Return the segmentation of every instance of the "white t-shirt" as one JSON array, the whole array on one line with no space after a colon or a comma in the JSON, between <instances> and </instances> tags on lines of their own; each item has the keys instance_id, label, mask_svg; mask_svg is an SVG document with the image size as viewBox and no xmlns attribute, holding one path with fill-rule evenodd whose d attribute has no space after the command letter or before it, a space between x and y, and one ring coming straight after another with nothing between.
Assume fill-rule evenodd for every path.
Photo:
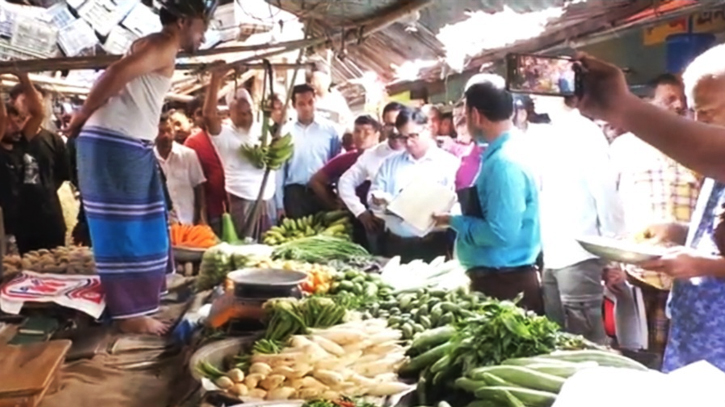
<instances>
[{"instance_id":1,"label":"white t-shirt","mask_svg":"<svg viewBox=\"0 0 725 407\"><path fill-rule=\"evenodd\" d=\"M195 151L190 148L174 142L168 158L164 160L159 154L156 148L154 150L161 167L166 177L167 188L173 205L173 209L179 222L183 224L194 224L194 188L206 181L199 159Z\"/></svg>"},{"instance_id":2,"label":"white t-shirt","mask_svg":"<svg viewBox=\"0 0 725 407\"><path fill-rule=\"evenodd\" d=\"M264 170L256 168L242 154L241 149L243 145L254 145L260 143L261 127L255 124L249 132L229 125L223 124L220 134L211 137L213 143L222 162L225 174L226 190L231 195L247 200L256 200L261 186ZM272 199L275 192L275 173L271 172L263 196L264 200Z\"/></svg>"}]
</instances>

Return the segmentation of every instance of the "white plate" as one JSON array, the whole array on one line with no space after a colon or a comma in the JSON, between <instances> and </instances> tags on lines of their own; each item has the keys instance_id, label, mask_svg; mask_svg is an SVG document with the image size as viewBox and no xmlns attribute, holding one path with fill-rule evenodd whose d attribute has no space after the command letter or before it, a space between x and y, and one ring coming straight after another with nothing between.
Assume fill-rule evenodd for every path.
<instances>
[{"instance_id":1,"label":"white plate","mask_svg":"<svg viewBox=\"0 0 725 407\"><path fill-rule=\"evenodd\" d=\"M577 239L581 246L587 251L603 259L622 263L635 264L659 258L664 254L665 248L631 242L617 239L598 236L590 236Z\"/></svg>"}]
</instances>

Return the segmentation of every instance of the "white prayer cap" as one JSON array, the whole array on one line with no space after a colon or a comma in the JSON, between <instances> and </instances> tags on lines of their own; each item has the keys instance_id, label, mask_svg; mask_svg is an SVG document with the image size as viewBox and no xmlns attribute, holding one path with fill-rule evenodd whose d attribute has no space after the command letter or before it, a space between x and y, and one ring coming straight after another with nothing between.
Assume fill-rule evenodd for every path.
<instances>
[{"instance_id":1,"label":"white prayer cap","mask_svg":"<svg viewBox=\"0 0 725 407\"><path fill-rule=\"evenodd\" d=\"M246 100L251 107L253 104L252 99L250 93L245 88L241 87L235 91L237 92L232 91L232 92L227 93L226 98L226 102L228 106L231 105L232 101L236 99L237 100Z\"/></svg>"}]
</instances>

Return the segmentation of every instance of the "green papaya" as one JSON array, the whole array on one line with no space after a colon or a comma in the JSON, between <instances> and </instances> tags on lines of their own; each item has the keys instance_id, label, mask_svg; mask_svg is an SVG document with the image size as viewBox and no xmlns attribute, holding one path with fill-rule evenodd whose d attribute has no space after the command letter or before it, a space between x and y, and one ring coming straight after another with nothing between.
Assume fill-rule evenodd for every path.
<instances>
[{"instance_id":1,"label":"green papaya","mask_svg":"<svg viewBox=\"0 0 725 407\"><path fill-rule=\"evenodd\" d=\"M235 244L239 242L239 239L232 219L230 213L224 213L222 216L222 241L231 244Z\"/></svg>"}]
</instances>

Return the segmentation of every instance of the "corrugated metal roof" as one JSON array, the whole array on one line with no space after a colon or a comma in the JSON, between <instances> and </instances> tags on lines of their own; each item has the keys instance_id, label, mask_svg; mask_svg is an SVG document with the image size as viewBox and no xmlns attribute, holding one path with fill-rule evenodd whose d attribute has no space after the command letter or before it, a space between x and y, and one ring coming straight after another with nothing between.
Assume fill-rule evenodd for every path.
<instances>
[{"instance_id":1,"label":"corrugated metal roof","mask_svg":"<svg viewBox=\"0 0 725 407\"><path fill-rule=\"evenodd\" d=\"M531 52L620 24L629 17L642 11L668 2L667 0L459 0L453 1L435 0L414 17L392 25L354 45L345 47L345 59L333 59L333 77L336 82L341 83L359 76L365 71L375 71L383 81L394 81L391 65L400 65L409 60L441 60L439 66L422 71L422 79L440 79L446 50L436 36L445 25L460 22L468 18L468 12L482 11L493 14L503 11L505 7L519 13L537 12L554 7L564 7L564 13L547 24L538 39L521 40L503 48ZM351 27L357 22L366 20L382 13L387 9L405 4L407 0L338 0L334 1L318 0L264 0L309 21L313 21L313 32L317 35L330 35L340 32L340 27ZM501 49L482 49L480 55L468 59L466 67L476 67L491 59L500 57ZM695 3L701 7L724 2L720 0L705 0ZM521 30L520 26L513 24L509 30ZM340 46L333 44L333 48Z\"/></svg>"}]
</instances>

